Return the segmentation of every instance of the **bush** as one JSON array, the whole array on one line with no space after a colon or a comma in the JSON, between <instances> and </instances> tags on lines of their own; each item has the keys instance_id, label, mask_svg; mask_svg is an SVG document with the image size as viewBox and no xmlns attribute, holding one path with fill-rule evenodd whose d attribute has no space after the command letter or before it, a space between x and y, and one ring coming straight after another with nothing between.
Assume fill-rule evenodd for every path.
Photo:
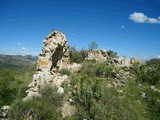
<instances>
[{"instance_id":1,"label":"bush","mask_svg":"<svg viewBox=\"0 0 160 120\"><path fill-rule=\"evenodd\" d=\"M148 108L149 114L149 118L153 120L159 120L160 118L160 113L159 115L160 111L160 101L159 103L160 97L160 93L157 92L152 90L153 89L147 88L146 87L144 91L146 94L147 98L145 100L146 103Z\"/></svg>"},{"instance_id":2,"label":"bush","mask_svg":"<svg viewBox=\"0 0 160 120\"><path fill-rule=\"evenodd\" d=\"M71 47L69 50L70 60L71 63L75 62L76 63L82 63L83 62L85 57L86 57L87 51L83 49L79 50L81 51L76 50L76 48L75 47Z\"/></svg>"},{"instance_id":3,"label":"bush","mask_svg":"<svg viewBox=\"0 0 160 120\"><path fill-rule=\"evenodd\" d=\"M76 106L77 110L77 114L76 112L75 117L77 119L85 119L102 120L106 120L110 119L119 120L119 119L126 120L130 119L131 120L139 119L144 120L147 118L144 113L146 110L145 103L143 102L138 103L137 100L141 101L142 99L139 93L139 89L137 88L137 84L130 82L132 83L127 83L127 84L124 89L124 92L120 94L116 89L112 88L106 88L105 83L106 81L103 79L92 77L86 75L80 74L76 74L72 77L71 81L72 93L72 97Z\"/></svg>"},{"instance_id":4,"label":"bush","mask_svg":"<svg viewBox=\"0 0 160 120\"><path fill-rule=\"evenodd\" d=\"M138 63L135 63L133 66L133 73L135 74L136 78L137 81L150 84L150 85L154 85L158 84L158 83L160 80L160 70L158 66L160 66L160 64L156 63L152 61L153 62L147 61L146 64L142 65Z\"/></svg>"},{"instance_id":5,"label":"bush","mask_svg":"<svg viewBox=\"0 0 160 120\"><path fill-rule=\"evenodd\" d=\"M49 102L56 107L58 107L62 106L63 99L64 95L63 94L59 94L57 93L57 89L49 86L46 87L40 91L41 94L43 99Z\"/></svg>"},{"instance_id":6,"label":"bush","mask_svg":"<svg viewBox=\"0 0 160 120\"><path fill-rule=\"evenodd\" d=\"M95 119L96 111L97 107L96 106L99 102L104 94L103 88L102 85L103 87L102 80L100 79L93 79L92 77L92 79L85 76L81 76L83 77L80 77L80 79L76 77L74 78L75 84L77 87L76 88L74 93L73 91L73 97L76 104L78 110L76 111L78 111L77 116L78 114L79 119ZM74 85L73 86L74 83L72 83L73 87Z\"/></svg>"},{"instance_id":7,"label":"bush","mask_svg":"<svg viewBox=\"0 0 160 120\"><path fill-rule=\"evenodd\" d=\"M31 118L37 120L50 120L59 119L57 118L61 115L56 111L56 108L54 106L44 99L40 98L35 98L32 100L28 101L24 102L26 101L21 101L19 100L14 103L11 107L11 109L9 113L9 119L12 120L18 120L27 119Z\"/></svg>"},{"instance_id":8,"label":"bush","mask_svg":"<svg viewBox=\"0 0 160 120\"><path fill-rule=\"evenodd\" d=\"M107 79L115 77L113 76L118 73L120 69L117 68L113 66L109 66L104 63L97 63L94 61L87 61L89 62L85 62L82 67L81 72L82 73L88 76L92 76L99 77L107 78Z\"/></svg>"},{"instance_id":9,"label":"bush","mask_svg":"<svg viewBox=\"0 0 160 120\"><path fill-rule=\"evenodd\" d=\"M113 57L111 58L116 58L117 56L117 52L115 52L111 50L107 51L108 56Z\"/></svg>"},{"instance_id":10,"label":"bush","mask_svg":"<svg viewBox=\"0 0 160 120\"><path fill-rule=\"evenodd\" d=\"M0 107L3 105L10 105L15 98L16 98L17 90L16 86L15 85L16 81L14 77L12 72L8 70L1 70L0 73Z\"/></svg>"},{"instance_id":11,"label":"bush","mask_svg":"<svg viewBox=\"0 0 160 120\"><path fill-rule=\"evenodd\" d=\"M69 76L71 74L69 70L70 69L64 68L63 68L59 70L59 73L63 75L68 75Z\"/></svg>"},{"instance_id":12,"label":"bush","mask_svg":"<svg viewBox=\"0 0 160 120\"><path fill-rule=\"evenodd\" d=\"M17 100L15 101L11 107L11 110L9 112L9 118L10 120L14 120L29 119L29 117L32 117L32 119L39 120L59 120L61 119L61 115L60 114L57 110L60 106L61 107L63 99L63 95L59 95L56 91L57 90L50 87L47 87L41 91L42 97L36 97L32 99L27 101Z\"/></svg>"}]
</instances>

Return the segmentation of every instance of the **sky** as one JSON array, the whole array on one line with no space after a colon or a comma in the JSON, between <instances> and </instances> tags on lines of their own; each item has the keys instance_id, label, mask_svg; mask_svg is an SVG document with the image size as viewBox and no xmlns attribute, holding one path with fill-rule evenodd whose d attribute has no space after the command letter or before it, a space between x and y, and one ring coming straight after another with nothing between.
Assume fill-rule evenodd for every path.
<instances>
[{"instance_id":1,"label":"sky","mask_svg":"<svg viewBox=\"0 0 160 120\"><path fill-rule=\"evenodd\" d=\"M125 56L129 58L134 57L144 60L156 57L156 58L160 58L160 0L0 0L0 54L16 54L25 55L29 54L34 55L38 55L42 48L42 42L45 38L51 31L53 29L61 31L65 34L68 42L70 46L74 46L79 50L83 48L88 50L88 44L94 41L98 44L98 48L101 49L112 50L117 52L119 56Z\"/></svg>"}]
</instances>

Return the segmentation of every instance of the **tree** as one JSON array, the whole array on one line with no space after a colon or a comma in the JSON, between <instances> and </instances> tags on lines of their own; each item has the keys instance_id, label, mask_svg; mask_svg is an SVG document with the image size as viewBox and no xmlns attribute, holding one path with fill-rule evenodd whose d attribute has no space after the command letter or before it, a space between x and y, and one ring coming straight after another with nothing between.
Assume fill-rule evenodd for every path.
<instances>
[{"instance_id":1,"label":"tree","mask_svg":"<svg viewBox=\"0 0 160 120\"><path fill-rule=\"evenodd\" d=\"M94 41L93 41L88 45L88 49L91 50L96 50L98 47L97 43Z\"/></svg>"},{"instance_id":2,"label":"tree","mask_svg":"<svg viewBox=\"0 0 160 120\"><path fill-rule=\"evenodd\" d=\"M107 54L111 57L113 58L117 57L117 52L115 52L111 50L109 50L108 52L107 50Z\"/></svg>"}]
</instances>

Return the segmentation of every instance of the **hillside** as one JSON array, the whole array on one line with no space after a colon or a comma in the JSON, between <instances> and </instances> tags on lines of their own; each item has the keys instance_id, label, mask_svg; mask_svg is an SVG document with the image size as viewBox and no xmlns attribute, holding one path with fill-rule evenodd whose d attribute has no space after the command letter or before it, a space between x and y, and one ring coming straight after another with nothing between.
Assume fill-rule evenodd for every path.
<instances>
[{"instance_id":1,"label":"hillside","mask_svg":"<svg viewBox=\"0 0 160 120\"><path fill-rule=\"evenodd\" d=\"M116 52L104 50L98 50L95 42L90 42L88 50L77 50L73 47L69 47L64 34L58 31L52 31L43 42L43 47L41 52L38 57L36 67L34 70L32 66L35 65L35 58L28 56L23 57L21 56L2 56L1 60L3 64L9 63L15 65L15 67L19 65L25 69L21 74L15 72L11 66L10 70L0 70L0 98L1 114L1 118L7 118L11 120L19 120L23 119L38 120L113 120L160 120L160 113L160 59L152 59L143 63L139 60L135 58L130 59L122 57L118 57ZM32 69L28 69L29 65Z\"/></svg>"},{"instance_id":2,"label":"hillside","mask_svg":"<svg viewBox=\"0 0 160 120\"><path fill-rule=\"evenodd\" d=\"M1 71L3 69L9 69L17 71L26 70L29 68L30 68L34 67L36 63L37 57L29 56L31 55L26 56L16 55L0 55L0 67Z\"/></svg>"}]
</instances>

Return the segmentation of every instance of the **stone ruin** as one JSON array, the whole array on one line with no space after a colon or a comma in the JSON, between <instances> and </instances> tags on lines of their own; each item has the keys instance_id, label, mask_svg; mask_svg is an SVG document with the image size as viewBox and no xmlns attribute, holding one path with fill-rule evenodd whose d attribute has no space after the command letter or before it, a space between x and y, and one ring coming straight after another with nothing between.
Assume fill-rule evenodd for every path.
<instances>
[{"instance_id":1,"label":"stone ruin","mask_svg":"<svg viewBox=\"0 0 160 120\"><path fill-rule=\"evenodd\" d=\"M72 73L72 71L76 71L82 66L79 64L75 64L77 63L70 64L69 61L69 46L67 42L66 38L64 34L58 31L54 31L50 34L49 34L43 42L43 46L42 51L39 55L38 57L36 73L33 75L33 79L31 83L27 86L30 88L26 91L28 93L26 97L22 100L27 100L32 98L34 96L41 96L39 92L41 88L42 89L47 85L56 86L58 89L57 93L62 93L65 91L64 90L61 86L61 85L64 81L68 81L68 77L65 75L60 75L57 71L62 68L66 68L70 70ZM130 60L122 57L116 58L110 58L107 53L106 50L102 49L104 50L96 50L88 51L87 55L85 59L86 61L89 60L94 60L98 62L106 62L108 59L111 64L123 67L128 67L132 65L136 62L139 61L135 58L131 58Z\"/></svg>"},{"instance_id":2,"label":"stone ruin","mask_svg":"<svg viewBox=\"0 0 160 120\"><path fill-rule=\"evenodd\" d=\"M102 63L107 61L108 62L113 65L116 65L120 67L126 67L124 66L128 67L131 66L135 63L137 62L140 63L142 62L136 58L132 58L130 59L123 57L117 57L113 58L108 55L106 50L104 49L101 50L95 50L89 51L88 50L87 55L85 59L86 61L91 60L93 60L97 62L101 62Z\"/></svg>"},{"instance_id":3,"label":"stone ruin","mask_svg":"<svg viewBox=\"0 0 160 120\"><path fill-rule=\"evenodd\" d=\"M107 51L103 49L101 50L92 50L87 52L87 55L85 59L86 61L90 60L94 60L98 62L105 62L107 60L108 56L106 52Z\"/></svg>"},{"instance_id":4,"label":"stone ruin","mask_svg":"<svg viewBox=\"0 0 160 120\"><path fill-rule=\"evenodd\" d=\"M57 86L58 90L57 92L62 93L64 92L63 88L61 87L62 81L63 83L66 79L67 81L67 76L62 76L57 73L58 70L64 67L65 69L69 63L69 52L68 50L69 46L66 40L66 38L64 34L58 31L54 31L50 34L49 34L43 42L43 46L42 51L39 55L38 57L36 73L33 75L33 79L31 83L28 85L29 89L25 92L29 93L27 95L23 100L27 100L32 98L34 96L41 96L39 92L39 90L43 88L47 85Z\"/></svg>"}]
</instances>

